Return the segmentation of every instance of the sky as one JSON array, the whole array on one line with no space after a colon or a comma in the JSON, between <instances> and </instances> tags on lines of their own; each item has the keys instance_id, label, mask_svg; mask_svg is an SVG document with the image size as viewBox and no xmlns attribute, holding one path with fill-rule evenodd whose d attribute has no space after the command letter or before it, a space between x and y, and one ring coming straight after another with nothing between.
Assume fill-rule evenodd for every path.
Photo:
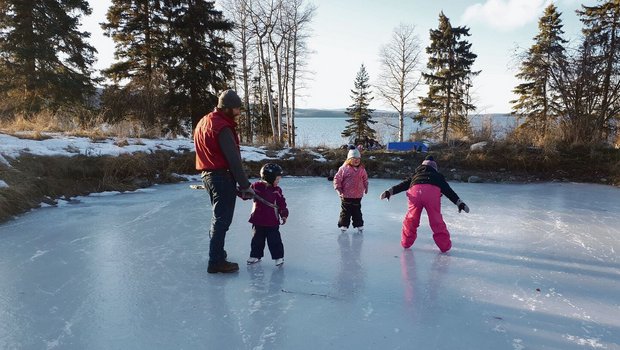
<instances>
[{"instance_id":1,"label":"sky","mask_svg":"<svg viewBox=\"0 0 620 350\"><path fill-rule=\"evenodd\" d=\"M515 99L512 90L519 82L514 76L518 67L514 58L516 52L527 50L533 43L532 39L537 33L538 20L549 3L554 2L562 14L566 39L577 39L581 25L575 13L581 4L594 5L596 0L434 0L384 0L380 1L360 0L314 0L317 10L311 26L312 34L308 46L313 52L308 59L308 72L304 88L301 92L297 104L298 108L343 109L352 103L350 95L356 75L363 63L366 67L372 85L380 71L378 56L381 46L388 43L395 27L401 24L414 25L424 48L429 44L429 30L438 27L438 15L442 10L454 26L466 26L470 28L471 51L479 56L472 69L482 71L474 81L473 94L478 113L510 113L510 100ZM99 52L95 69L107 68L113 61L113 44L110 38L105 37L98 23L105 21L105 15L111 0L89 0L94 14L83 19L83 28L92 33L91 42ZM371 108L390 109L375 95ZM426 92L422 87L417 94L423 96Z\"/></svg>"}]
</instances>

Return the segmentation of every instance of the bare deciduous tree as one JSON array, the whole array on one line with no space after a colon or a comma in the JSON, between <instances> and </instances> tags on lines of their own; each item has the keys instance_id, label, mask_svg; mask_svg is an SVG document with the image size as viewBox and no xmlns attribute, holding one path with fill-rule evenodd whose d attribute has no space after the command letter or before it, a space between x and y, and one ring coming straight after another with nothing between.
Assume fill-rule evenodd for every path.
<instances>
[{"instance_id":1,"label":"bare deciduous tree","mask_svg":"<svg viewBox=\"0 0 620 350\"><path fill-rule=\"evenodd\" d=\"M269 52L270 48L269 44L271 40L270 38L279 19L277 15L279 8L280 1L258 1L247 2L250 4L249 9L251 14L250 18L256 39L258 54L265 84L267 102L273 137L272 138L273 143L278 143L279 139L277 131L276 118L274 111L273 94L272 96L273 87L271 73L271 66L272 56Z\"/></svg>"},{"instance_id":2,"label":"bare deciduous tree","mask_svg":"<svg viewBox=\"0 0 620 350\"><path fill-rule=\"evenodd\" d=\"M255 40L254 33L251 28L249 5L247 0L227 0L226 3L227 14L231 19L235 25L231 33L235 44L235 58L241 64L238 69L243 89L245 116L242 124L243 128L242 134L246 140L251 142L253 137L253 130L251 118L252 113L249 96L251 96L250 85L250 73L253 69L255 63L253 47L252 44Z\"/></svg>"},{"instance_id":3,"label":"bare deciduous tree","mask_svg":"<svg viewBox=\"0 0 620 350\"><path fill-rule=\"evenodd\" d=\"M229 15L233 18L236 25L235 38L238 65L242 66L240 77L244 85L244 92L248 116L256 115L249 110L253 105L249 101L250 96L258 96L251 92L256 89L248 85L252 82L261 84L260 98L264 100L254 102L255 105L266 105L270 121L273 143L280 143L287 141L290 146L295 146L294 121L295 98L297 93L300 68L304 57L308 52L305 48L308 26L317 7L303 0L228 0ZM260 81L252 78L249 73L253 71L252 63L253 57L258 64ZM251 140L252 131L246 130L247 139ZM285 124L282 117L286 112L286 130L283 128ZM283 140L286 133L287 140Z\"/></svg>"},{"instance_id":4,"label":"bare deciduous tree","mask_svg":"<svg viewBox=\"0 0 620 350\"><path fill-rule=\"evenodd\" d=\"M298 87L297 80L300 74L300 65L303 65L303 59L307 55L306 44L308 26L312 19L316 10L316 6L312 4L306 4L304 0L288 0L285 9L286 19L289 24L290 29L287 35L285 57L285 65L286 69L285 80L285 102L287 121L287 132L288 142L291 147L296 147L295 118L295 106Z\"/></svg>"},{"instance_id":5,"label":"bare deciduous tree","mask_svg":"<svg viewBox=\"0 0 620 350\"><path fill-rule=\"evenodd\" d=\"M380 98L385 101L393 108L397 111L399 120L399 141L403 142L404 134L404 117L407 106L415 101L416 97L414 93L420 84L422 77L420 69L422 52L420 39L414 32L416 26L401 24L394 29L391 41L380 49L380 53L381 71L378 80L377 88Z\"/></svg>"}]
</instances>

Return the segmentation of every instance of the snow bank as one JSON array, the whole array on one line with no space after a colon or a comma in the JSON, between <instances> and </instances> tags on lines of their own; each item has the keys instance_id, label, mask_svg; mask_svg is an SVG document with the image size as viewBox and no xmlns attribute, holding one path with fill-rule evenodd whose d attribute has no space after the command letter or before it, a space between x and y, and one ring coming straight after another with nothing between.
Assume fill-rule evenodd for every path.
<instances>
[{"instance_id":1,"label":"snow bank","mask_svg":"<svg viewBox=\"0 0 620 350\"><path fill-rule=\"evenodd\" d=\"M130 154L140 152L150 153L160 150L166 150L181 153L193 151L194 147L193 141L188 138L164 139L146 139L132 138L126 139L128 145L118 145L117 139L111 138L100 141L93 141L91 138L68 136L57 133L44 133L49 139L40 140L24 139L0 133L0 163L10 166L6 158L17 159L22 153L41 156L66 156L70 157L78 155L95 156L118 156L122 154ZM259 162L270 159L278 159L289 153L290 149L284 149L278 153L276 157L267 157L266 150L256 147L240 146L242 160ZM322 156L317 154L319 161L323 161Z\"/></svg>"}]
</instances>

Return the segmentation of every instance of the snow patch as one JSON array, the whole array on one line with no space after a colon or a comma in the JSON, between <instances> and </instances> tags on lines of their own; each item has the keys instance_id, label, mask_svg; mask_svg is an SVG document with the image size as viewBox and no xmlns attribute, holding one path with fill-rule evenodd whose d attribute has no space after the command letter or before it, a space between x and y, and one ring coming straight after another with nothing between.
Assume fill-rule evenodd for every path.
<instances>
[{"instance_id":1,"label":"snow patch","mask_svg":"<svg viewBox=\"0 0 620 350\"><path fill-rule=\"evenodd\" d=\"M576 336L566 334L565 333L564 338L581 346L588 346L594 348L605 348L605 346L604 345L600 343L600 339L598 338L583 338Z\"/></svg>"},{"instance_id":2,"label":"snow patch","mask_svg":"<svg viewBox=\"0 0 620 350\"><path fill-rule=\"evenodd\" d=\"M0 164L3 164L7 166L7 167L11 167L10 163L6 160L7 159L3 157L1 153L0 156Z\"/></svg>"},{"instance_id":3,"label":"snow patch","mask_svg":"<svg viewBox=\"0 0 620 350\"><path fill-rule=\"evenodd\" d=\"M314 160L322 163L327 162L327 159L321 154L317 152L311 151L307 152L314 157L317 158Z\"/></svg>"},{"instance_id":4,"label":"snow patch","mask_svg":"<svg viewBox=\"0 0 620 350\"><path fill-rule=\"evenodd\" d=\"M103 191L105 192L93 193L89 194L89 196L94 197L104 197L117 195L122 193L118 191Z\"/></svg>"},{"instance_id":5,"label":"snow patch","mask_svg":"<svg viewBox=\"0 0 620 350\"><path fill-rule=\"evenodd\" d=\"M521 350L525 349L525 346L523 344L523 343L522 339L520 339L516 338L518 339L513 339L512 345L514 350Z\"/></svg>"}]
</instances>

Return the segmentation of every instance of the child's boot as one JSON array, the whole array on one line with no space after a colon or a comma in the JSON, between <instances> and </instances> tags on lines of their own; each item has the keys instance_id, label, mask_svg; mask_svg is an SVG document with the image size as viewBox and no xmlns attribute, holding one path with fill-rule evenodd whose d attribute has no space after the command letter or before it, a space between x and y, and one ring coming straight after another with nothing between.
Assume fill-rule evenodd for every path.
<instances>
[{"instance_id":1,"label":"child's boot","mask_svg":"<svg viewBox=\"0 0 620 350\"><path fill-rule=\"evenodd\" d=\"M249 265L257 263L262 259L254 257L253 257L249 257L251 258L248 258L247 263Z\"/></svg>"}]
</instances>

